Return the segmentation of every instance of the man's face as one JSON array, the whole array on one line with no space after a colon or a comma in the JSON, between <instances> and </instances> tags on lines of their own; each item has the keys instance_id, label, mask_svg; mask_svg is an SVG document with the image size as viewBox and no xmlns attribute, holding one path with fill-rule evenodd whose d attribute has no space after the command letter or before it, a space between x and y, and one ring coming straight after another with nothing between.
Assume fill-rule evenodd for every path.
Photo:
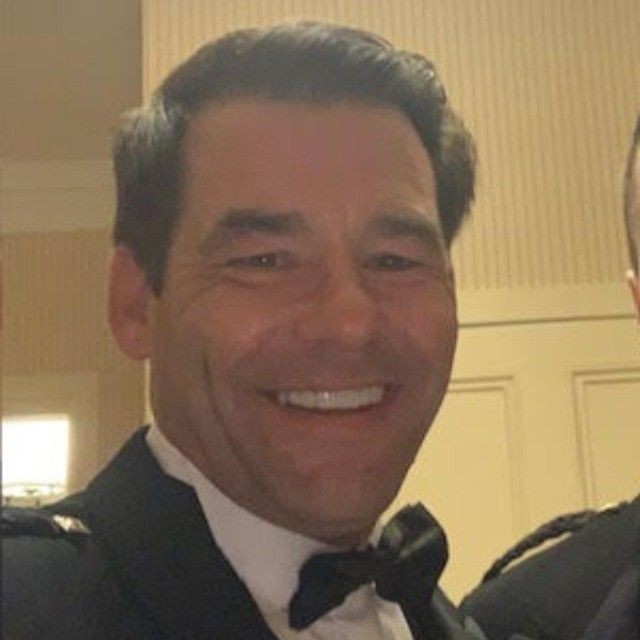
<instances>
[{"instance_id":1,"label":"man's face","mask_svg":"<svg viewBox=\"0 0 640 640\"><path fill-rule=\"evenodd\" d=\"M201 111L191 122L184 146L185 180L181 217L168 257L164 288L153 309L152 400L155 416L164 433L227 495L256 514L288 528L325 540L350 541L366 532L395 495L439 407L448 382L458 332L453 279L438 220L434 176L429 158L409 120L394 110L351 104L324 106L237 100Z\"/></svg>"}]
</instances>

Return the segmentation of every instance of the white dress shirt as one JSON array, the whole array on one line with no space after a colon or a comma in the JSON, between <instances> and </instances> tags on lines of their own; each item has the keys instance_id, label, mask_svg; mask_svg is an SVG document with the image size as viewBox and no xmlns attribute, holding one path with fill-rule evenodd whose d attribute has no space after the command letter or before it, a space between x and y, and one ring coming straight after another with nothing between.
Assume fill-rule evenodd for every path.
<instances>
[{"instance_id":1,"label":"white dress shirt","mask_svg":"<svg viewBox=\"0 0 640 640\"><path fill-rule=\"evenodd\" d=\"M167 439L155 424L147 433L147 443L165 473L193 487L204 513L215 541L251 594L271 630L280 640L412 640L412 635L399 605L379 598L372 585L365 585L350 595L341 606L331 611L304 630L298 632L288 626L288 602L297 588L299 568L313 553L336 550L327 544L279 527L260 518L233 502L212 483L175 447Z\"/></svg>"}]
</instances>

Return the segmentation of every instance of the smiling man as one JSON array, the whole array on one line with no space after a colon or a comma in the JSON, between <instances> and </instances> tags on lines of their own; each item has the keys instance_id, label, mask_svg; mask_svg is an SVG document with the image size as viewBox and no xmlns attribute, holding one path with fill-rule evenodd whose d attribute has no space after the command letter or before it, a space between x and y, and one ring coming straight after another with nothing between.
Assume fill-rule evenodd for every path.
<instances>
[{"instance_id":1,"label":"smiling man","mask_svg":"<svg viewBox=\"0 0 640 640\"><path fill-rule=\"evenodd\" d=\"M447 384L455 344L456 328L452 273L438 222L435 181L429 157L406 117L386 107L342 103L322 105L238 98L205 107L193 117L184 141L185 184L181 217L172 238L161 295L138 303L144 280L130 248L120 244L113 261L112 318L119 344L128 355L151 358L151 399L158 426L169 440L228 497L268 521L330 543L358 543L367 533L395 494L438 407Z\"/></svg>"},{"instance_id":2,"label":"smiling man","mask_svg":"<svg viewBox=\"0 0 640 640\"><path fill-rule=\"evenodd\" d=\"M448 383L457 337L456 302L449 248L473 197L474 159L472 139L451 109L432 64L419 55L397 51L375 35L343 27L306 23L233 33L204 47L166 78L148 106L128 116L115 145L118 208L110 273L109 318L117 343L130 358L150 361L153 426L139 431L85 492L51 508L47 514L72 516L72 531L53 541L23 535L12 540L5 600L11 637L118 638L386 638L435 637L436 618L412 616L402 601L384 598L374 589L375 571L315 614L289 603L305 598L298 572L313 554L342 551L360 563L366 545L379 537L378 519L396 494L438 410ZM19 573L62 585L36 606L39 588L25 586ZM422 604L427 611L433 584Z\"/></svg>"}]
</instances>

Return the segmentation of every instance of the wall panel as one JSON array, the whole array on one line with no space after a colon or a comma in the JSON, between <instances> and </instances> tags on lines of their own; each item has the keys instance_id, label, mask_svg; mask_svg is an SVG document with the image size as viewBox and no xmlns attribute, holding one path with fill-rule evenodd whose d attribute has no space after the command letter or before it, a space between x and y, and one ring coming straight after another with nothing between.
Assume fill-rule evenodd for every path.
<instances>
[{"instance_id":1,"label":"wall panel","mask_svg":"<svg viewBox=\"0 0 640 640\"><path fill-rule=\"evenodd\" d=\"M518 432L521 425L517 411L517 386L515 378L509 375L454 379L434 427L422 447L400 493L389 511L393 512L405 504L423 501L443 525L449 538L450 560L442 581L448 593L461 595L467 586L476 582L491 562L518 534L525 526L523 520L525 498L518 470L522 462L521 439Z\"/></svg>"},{"instance_id":2,"label":"wall panel","mask_svg":"<svg viewBox=\"0 0 640 640\"><path fill-rule=\"evenodd\" d=\"M631 318L595 318L588 320L495 324L462 327L450 390L395 504L420 498L444 521L452 548L451 561L443 582L454 598L463 595L509 545L556 515L630 498L638 492L640 477L636 454L640 446L639 394L640 338Z\"/></svg>"},{"instance_id":3,"label":"wall panel","mask_svg":"<svg viewBox=\"0 0 640 640\"><path fill-rule=\"evenodd\" d=\"M613 368L576 372L573 379L575 396L577 425L586 483L587 495L590 504L601 505L619 500L621 496L632 496L637 493L640 482L640 465L638 453L640 449L640 425L638 400L640 396L640 366L619 366Z\"/></svg>"}]
</instances>

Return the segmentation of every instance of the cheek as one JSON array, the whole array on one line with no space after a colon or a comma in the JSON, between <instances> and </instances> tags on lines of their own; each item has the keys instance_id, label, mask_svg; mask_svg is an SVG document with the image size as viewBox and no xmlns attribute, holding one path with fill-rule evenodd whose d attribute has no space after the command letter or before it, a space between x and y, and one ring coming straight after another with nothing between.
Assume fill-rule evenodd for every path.
<instances>
[{"instance_id":1,"label":"cheek","mask_svg":"<svg viewBox=\"0 0 640 640\"><path fill-rule=\"evenodd\" d=\"M396 309L388 322L400 324L409 344L415 350L415 354L429 370L445 367L447 371L450 367L457 341L458 325L455 300L451 297L443 299L418 300L414 303L405 307L401 313Z\"/></svg>"},{"instance_id":2,"label":"cheek","mask_svg":"<svg viewBox=\"0 0 640 640\"><path fill-rule=\"evenodd\" d=\"M187 305L183 300L172 298L169 303L161 309L157 317L154 357L152 369L164 387L161 393L181 396L181 403L200 407L209 391L209 379L216 373L211 363L216 363L224 369L226 360L224 345L228 341L218 335L219 331L212 320L216 317L204 298ZM218 376L224 381L224 375Z\"/></svg>"},{"instance_id":3,"label":"cheek","mask_svg":"<svg viewBox=\"0 0 640 640\"><path fill-rule=\"evenodd\" d=\"M255 295L248 295L244 292L227 294L213 292L192 311L190 320L193 332L199 332L202 340L215 351L224 351L227 356L233 359L241 357L263 341L281 322L283 314L283 306L265 296Z\"/></svg>"},{"instance_id":4,"label":"cheek","mask_svg":"<svg viewBox=\"0 0 640 640\"><path fill-rule=\"evenodd\" d=\"M402 409L402 418L409 426L407 430L407 445L410 449L419 447L426 432L437 414L449 383L457 341L458 328L455 305L450 302L446 304L441 302L437 307L431 307L427 312L423 306L405 315L406 323L404 327L408 350L405 367L406 394Z\"/></svg>"},{"instance_id":5,"label":"cheek","mask_svg":"<svg viewBox=\"0 0 640 640\"><path fill-rule=\"evenodd\" d=\"M257 332L255 316L244 312L243 308L232 301L220 300L214 294L203 295L179 312L172 314L167 331L174 344L174 356L179 359L190 359L201 363L206 362L212 371L223 370L229 367L231 362L241 357L246 350L246 345L253 341Z\"/></svg>"},{"instance_id":6,"label":"cheek","mask_svg":"<svg viewBox=\"0 0 640 640\"><path fill-rule=\"evenodd\" d=\"M248 423L247 429L255 420L255 412L259 411L262 398L256 397L255 390L270 379L269 373L274 364L272 337L279 325L277 309L249 303L240 296L225 296L223 301L219 296L211 295L194 307L184 316L181 329L185 350L193 361L191 368L204 384L211 409L238 425Z\"/></svg>"}]
</instances>

